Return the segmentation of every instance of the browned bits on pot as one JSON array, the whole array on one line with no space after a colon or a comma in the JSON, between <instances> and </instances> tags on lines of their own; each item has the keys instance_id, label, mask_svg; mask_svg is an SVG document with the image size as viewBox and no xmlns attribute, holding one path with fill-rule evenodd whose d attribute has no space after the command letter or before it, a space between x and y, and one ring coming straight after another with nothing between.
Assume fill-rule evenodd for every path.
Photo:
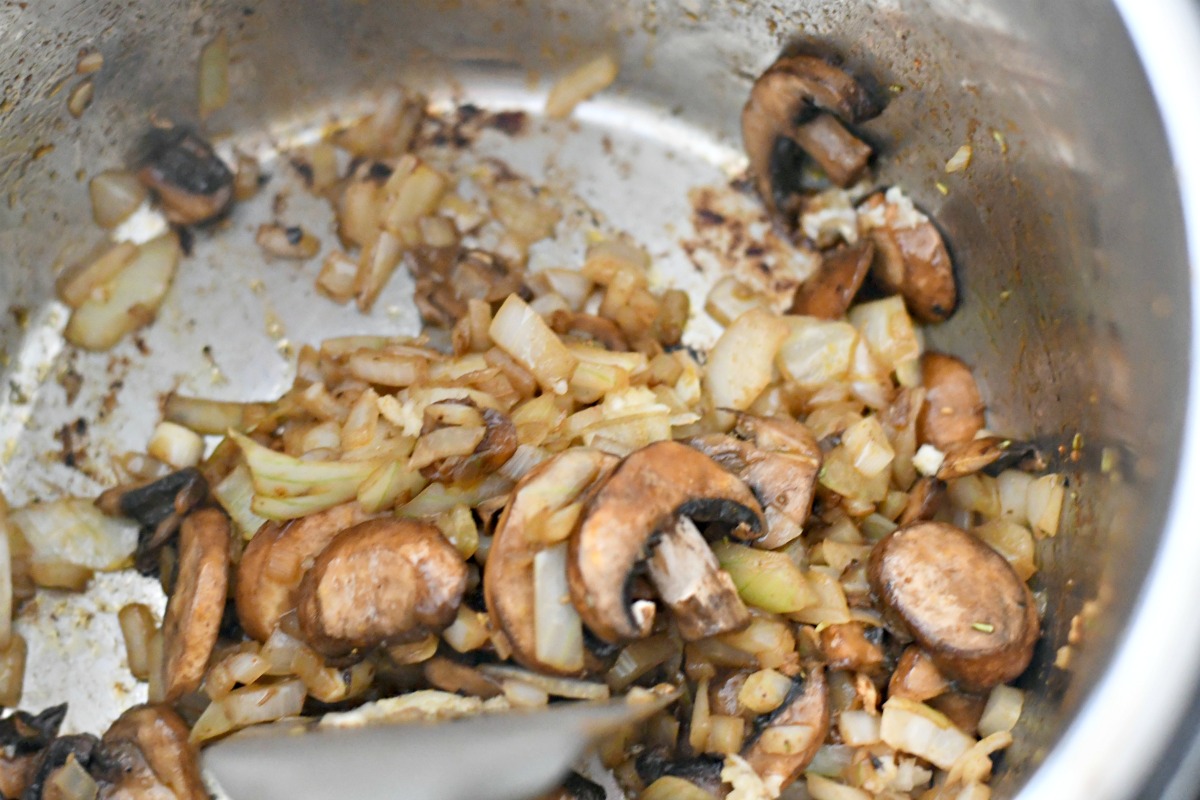
<instances>
[{"instance_id":1,"label":"browned bits on pot","mask_svg":"<svg viewBox=\"0 0 1200 800\"><path fill-rule=\"evenodd\" d=\"M824 667L812 668L793 691L793 696L771 716L767 725L744 749L742 755L758 775L764 779L779 778L785 787L798 778L813 759L829 732L830 716L830 705Z\"/></svg>"},{"instance_id":2,"label":"browned bits on pot","mask_svg":"<svg viewBox=\"0 0 1200 800\"><path fill-rule=\"evenodd\" d=\"M288 226L277 223L259 225L256 235L256 242L266 255L273 257L292 260L306 260L314 257L320 252L321 242L317 237L300 226Z\"/></svg>"},{"instance_id":3,"label":"browned bits on pot","mask_svg":"<svg viewBox=\"0 0 1200 800\"><path fill-rule=\"evenodd\" d=\"M919 442L932 444L944 452L949 451L953 446L971 441L984 424L984 405L979 388L969 368L960 359L951 356L931 351L921 356L921 371L923 384L926 388L925 404L918 417L917 432Z\"/></svg>"},{"instance_id":4,"label":"browned bits on pot","mask_svg":"<svg viewBox=\"0 0 1200 800\"><path fill-rule=\"evenodd\" d=\"M1032 594L1001 555L974 537L953 526L936 522L922 522L897 530L874 546L869 560L868 577L876 600L930 655L941 672L970 689L983 690L1020 676L1030 661L1040 629Z\"/></svg>"},{"instance_id":5,"label":"browned bits on pot","mask_svg":"<svg viewBox=\"0 0 1200 800\"><path fill-rule=\"evenodd\" d=\"M761 508L746 484L699 451L675 441L660 441L628 455L586 507L584 518L570 540L568 572L572 600L584 622L600 639L615 643L648 635L654 619L653 603L643 600L631 603L628 593L635 571L646 559L656 534L670 534L678 517L685 516L704 523L717 523L732 537L754 540L767 530ZM703 574L702 565L694 564L697 574Z\"/></svg>"},{"instance_id":6,"label":"browned bits on pot","mask_svg":"<svg viewBox=\"0 0 1200 800\"><path fill-rule=\"evenodd\" d=\"M514 293L522 293L524 289L524 274L522 269L510 265L500 258L483 250L460 251L456 248L419 248L406 255L407 263L415 281L414 297L424 322L433 326L449 328L467 312L468 301L475 299L494 305Z\"/></svg>"},{"instance_id":7,"label":"browned bits on pot","mask_svg":"<svg viewBox=\"0 0 1200 800\"><path fill-rule=\"evenodd\" d=\"M286 614L296 608L300 582L307 567L338 533L369 518L356 502L350 502L286 523L270 522L263 526L246 546L236 573L235 600L239 621L249 637L265 642Z\"/></svg>"},{"instance_id":8,"label":"browned bits on pot","mask_svg":"<svg viewBox=\"0 0 1200 800\"><path fill-rule=\"evenodd\" d=\"M229 573L231 526L223 511L209 508L194 512L184 519L179 536L179 564L175 586L168 603L163 622L163 662L165 699L174 700L199 687L216 641L225 606Z\"/></svg>"},{"instance_id":9,"label":"browned bits on pot","mask_svg":"<svg viewBox=\"0 0 1200 800\"><path fill-rule=\"evenodd\" d=\"M155 193L168 219L172 222L183 225L202 223L214 219L227 209L233 197L234 174L215 153L208 142L183 125L164 129L154 128L144 137L142 156L137 174L139 179Z\"/></svg>"},{"instance_id":10,"label":"browned bits on pot","mask_svg":"<svg viewBox=\"0 0 1200 800\"><path fill-rule=\"evenodd\" d=\"M364 522L339 533L320 555L301 583L298 608L300 627L311 646L327 656L341 656L377 645L410 641L443 629L453 621L467 584L467 568L457 550L431 525L410 520L380 519Z\"/></svg>"},{"instance_id":11,"label":"browned bits on pot","mask_svg":"<svg viewBox=\"0 0 1200 800\"><path fill-rule=\"evenodd\" d=\"M859 244L844 246L825 254L818 271L797 288L790 313L832 320L843 318L867 276L875 255L874 245L869 241L864 241Z\"/></svg>"},{"instance_id":12,"label":"browned bits on pot","mask_svg":"<svg viewBox=\"0 0 1200 800\"><path fill-rule=\"evenodd\" d=\"M124 712L110 727L101 740L103 755L97 776L102 785L101 796L108 798L134 798L173 797L179 800L207 800L209 794L201 778L195 750L189 743L188 725L167 705L138 705Z\"/></svg>"}]
</instances>

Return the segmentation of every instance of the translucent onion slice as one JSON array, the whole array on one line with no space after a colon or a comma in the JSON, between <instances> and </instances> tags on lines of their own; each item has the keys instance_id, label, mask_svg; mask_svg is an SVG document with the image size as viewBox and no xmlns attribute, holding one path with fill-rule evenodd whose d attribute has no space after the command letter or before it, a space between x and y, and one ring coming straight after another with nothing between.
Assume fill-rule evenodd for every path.
<instances>
[{"instance_id":1,"label":"translucent onion slice","mask_svg":"<svg viewBox=\"0 0 1200 800\"><path fill-rule=\"evenodd\" d=\"M576 672L584 667L584 654L581 618L570 601L570 592L567 579L567 544L563 543L539 551L534 557L534 594L535 652L538 661L552 668L567 672Z\"/></svg>"},{"instance_id":2,"label":"translucent onion slice","mask_svg":"<svg viewBox=\"0 0 1200 800\"><path fill-rule=\"evenodd\" d=\"M137 545L137 525L125 519L106 516L90 500L81 498L66 498L56 501L33 504L10 512L10 520L21 532L31 548L34 559L46 562L58 561L98 570L118 569L127 565Z\"/></svg>"},{"instance_id":3,"label":"translucent onion slice","mask_svg":"<svg viewBox=\"0 0 1200 800\"><path fill-rule=\"evenodd\" d=\"M190 742L200 743L251 725L275 721L300 714L303 707L306 691L302 681L294 679L265 686L253 686L233 691L221 700L211 703L198 718L191 731Z\"/></svg>"}]
</instances>

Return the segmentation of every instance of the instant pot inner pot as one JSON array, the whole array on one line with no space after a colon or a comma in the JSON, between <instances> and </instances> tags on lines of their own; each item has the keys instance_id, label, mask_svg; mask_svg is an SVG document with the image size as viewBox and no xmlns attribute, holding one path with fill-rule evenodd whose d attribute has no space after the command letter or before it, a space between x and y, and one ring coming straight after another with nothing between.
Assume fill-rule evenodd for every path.
<instances>
[{"instance_id":1,"label":"instant pot inner pot","mask_svg":"<svg viewBox=\"0 0 1200 800\"><path fill-rule=\"evenodd\" d=\"M1045 638L1022 684L1031 693L996 789L1012 795L1054 746L1110 660L1157 545L1172 482L1183 398L1188 318L1182 227L1156 110L1113 9L976 2L614 3L338 0L240 2L43 0L0 9L0 189L0 284L4 390L0 398L0 487L13 505L65 493L90 495L113 481L112 455L143 447L167 391L229 399L272 399L290 383L295 348L340 333L417 333L411 280L398 274L368 317L317 296L312 283L320 262L265 264L253 235L269 219L305 224L330 245L335 241L329 210L304 192L281 151L368 107L378 89L394 81L425 92L449 120L443 155L471 162L492 156L563 197L564 217L556 246L536 251L533 258L577 264L590 232L626 231L649 250L658 280L688 289L699 309L708 283L726 271L746 269L746 243L770 238L759 210L731 185L745 170L737 122L751 82L790 40L840 55L852 72L873 77L888 108L865 128L879 152L880 180L901 185L942 226L955 258L964 302L951 321L928 332L929 343L973 363L985 387L992 429L1038 441L1070 477L1069 507L1058 537L1042 542L1039 594L1045 601ZM86 179L123 162L152 117L196 123L196 61L201 46L222 30L232 42L231 102L203 123L223 154L245 151L261 158L271 182L251 201L238 206L220 235L200 232L154 325L105 354L75 353L63 344L64 308L52 299L55 261L98 240L87 203ZM47 597L25 610L20 624L30 643L24 707L70 701L65 731L98 730L146 691L123 670L115 610L131 596L161 605L161 593L148 580L103 575L84 596ZM618 83L563 123L541 119L545 90L556 75L602 51L619 55ZM77 120L65 108L78 54L86 47L104 54L91 107ZM528 113L520 133L471 124L466 106ZM718 206L739 231L696 224L703 204ZM969 169L948 175L944 164L965 143L974 149ZM1072 620L1090 602L1082 643L1067 647ZM787 252L779 250L771 268L789 270ZM690 336L701 344L709 334L700 320Z\"/></svg>"}]
</instances>

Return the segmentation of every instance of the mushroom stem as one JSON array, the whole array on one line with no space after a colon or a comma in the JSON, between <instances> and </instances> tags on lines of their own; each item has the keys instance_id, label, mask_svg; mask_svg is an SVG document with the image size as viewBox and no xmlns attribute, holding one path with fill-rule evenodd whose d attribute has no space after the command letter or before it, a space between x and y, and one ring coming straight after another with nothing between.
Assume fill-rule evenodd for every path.
<instances>
[{"instance_id":1,"label":"mushroom stem","mask_svg":"<svg viewBox=\"0 0 1200 800\"><path fill-rule=\"evenodd\" d=\"M749 615L730 576L722 569L707 542L690 518L681 515L672 528L665 532L647 563L648 574L660 597L673 611L682 637L686 640L692 641L744 628L749 622Z\"/></svg>"}]
</instances>

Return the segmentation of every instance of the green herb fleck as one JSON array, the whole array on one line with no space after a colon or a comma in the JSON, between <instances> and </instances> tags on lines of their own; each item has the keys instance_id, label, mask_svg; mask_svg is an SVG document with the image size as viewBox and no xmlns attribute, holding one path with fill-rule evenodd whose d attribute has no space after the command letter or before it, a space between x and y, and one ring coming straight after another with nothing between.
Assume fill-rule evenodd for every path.
<instances>
[{"instance_id":1,"label":"green herb fleck","mask_svg":"<svg viewBox=\"0 0 1200 800\"><path fill-rule=\"evenodd\" d=\"M975 630L984 633L991 634L996 630L993 624L981 622L975 622L970 626Z\"/></svg>"}]
</instances>

